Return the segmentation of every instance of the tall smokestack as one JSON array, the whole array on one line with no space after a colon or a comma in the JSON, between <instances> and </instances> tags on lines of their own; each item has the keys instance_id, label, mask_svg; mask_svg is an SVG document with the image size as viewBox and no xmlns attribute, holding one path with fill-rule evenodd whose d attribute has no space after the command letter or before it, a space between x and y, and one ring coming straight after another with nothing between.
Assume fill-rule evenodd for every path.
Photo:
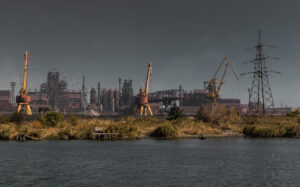
<instances>
[{"instance_id":1,"label":"tall smokestack","mask_svg":"<svg viewBox=\"0 0 300 187\"><path fill-rule=\"evenodd\" d=\"M85 77L83 74L83 80L82 89L83 99L85 103L86 101L86 92L85 81Z\"/></svg>"},{"instance_id":2,"label":"tall smokestack","mask_svg":"<svg viewBox=\"0 0 300 187\"><path fill-rule=\"evenodd\" d=\"M121 93L121 88L122 80L123 79L119 78L119 93Z\"/></svg>"},{"instance_id":3,"label":"tall smokestack","mask_svg":"<svg viewBox=\"0 0 300 187\"><path fill-rule=\"evenodd\" d=\"M96 92L95 88L91 88L90 95L90 104L96 104L97 100Z\"/></svg>"},{"instance_id":4,"label":"tall smokestack","mask_svg":"<svg viewBox=\"0 0 300 187\"><path fill-rule=\"evenodd\" d=\"M98 84L98 91L97 104L100 108L101 105L101 86L99 81Z\"/></svg>"},{"instance_id":5,"label":"tall smokestack","mask_svg":"<svg viewBox=\"0 0 300 187\"><path fill-rule=\"evenodd\" d=\"M118 104L118 108L122 107L121 106L121 101L120 103L121 99L121 88L122 80L119 76L119 89L118 102L119 100Z\"/></svg>"},{"instance_id":6,"label":"tall smokestack","mask_svg":"<svg viewBox=\"0 0 300 187\"><path fill-rule=\"evenodd\" d=\"M182 106L182 102L183 92L182 85L179 85L179 95L180 99L179 102L179 106Z\"/></svg>"},{"instance_id":7,"label":"tall smokestack","mask_svg":"<svg viewBox=\"0 0 300 187\"><path fill-rule=\"evenodd\" d=\"M82 88L82 92L85 92L85 76L83 74L83 81Z\"/></svg>"}]
</instances>

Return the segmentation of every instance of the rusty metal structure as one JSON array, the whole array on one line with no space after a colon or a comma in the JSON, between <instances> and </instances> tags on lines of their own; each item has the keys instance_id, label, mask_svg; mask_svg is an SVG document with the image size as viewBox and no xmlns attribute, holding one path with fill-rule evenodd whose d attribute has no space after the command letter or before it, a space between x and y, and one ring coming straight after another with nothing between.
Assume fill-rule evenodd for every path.
<instances>
[{"instance_id":1,"label":"rusty metal structure","mask_svg":"<svg viewBox=\"0 0 300 187\"><path fill-rule=\"evenodd\" d=\"M41 106L39 107L49 107L50 110L55 110L60 112L69 113L74 113L81 112L84 110L83 99L83 94L82 90L68 90L68 85L64 80L60 80L60 76L59 72L51 71L52 72L48 72L48 74L46 82L41 84L40 92L34 93L35 92L30 93L32 96L37 94L40 95L41 101L39 105ZM39 99L36 95L34 98ZM38 101L35 102L38 104Z\"/></svg>"},{"instance_id":2,"label":"rusty metal structure","mask_svg":"<svg viewBox=\"0 0 300 187\"><path fill-rule=\"evenodd\" d=\"M208 91L203 89L203 90L196 89L192 91L185 91L182 87L180 84L179 89L176 89L164 90L151 93L148 94L148 100L149 104L157 103L158 105L158 109L159 111L155 113L167 113L174 104L182 109L185 113L196 114L200 108L204 107L205 105L210 104L210 102L206 97ZM239 99L229 98L223 98L219 97L217 100L217 103L226 105L228 107L235 107L239 112L241 109L241 104Z\"/></svg>"},{"instance_id":3,"label":"rusty metal structure","mask_svg":"<svg viewBox=\"0 0 300 187\"><path fill-rule=\"evenodd\" d=\"M132 102L133 93L132 82L134 81L130 80L124 80L121 93L121 100L120 98L121 105L130 105Z\"/></svg>"},{"instance_id":4,"label":"rusty metal structure","mask_svg":"<svg viewBox=\"0 0 300 187\"><path fill-rule=\"evenodd\" d=\"M227 56L225 56L222 61L219 65L211 80L209 81L204 82L205 86L207 83L206 91L207 89L206 97L208 100L214 104L216 104L218 99L219 99L219 95L223 84L225 83L224 80L226 74L228 69L228 67L230 67L234 74L237 80L239 79L237 74L232 65L232 64ZM222 67L223 66L225 66L225 68L219 83L217 81L217 75Z\"/></svg>"},{"instance_id":5,"label":"rusty metal structure","mask_svg":"<svg viewBox=\"0 0 300 187\"><path fill-rule=\"evenodd\" d=\"M133 91L132 82L134 81L127 79L126 78L123 82L122 88L121 88L119 96L119 105L120 105L119 109L122 113L127 114L133 114L135 110L135 97L133 93Z\"/></svg>"},{"instance_id":6,"label":"rusty metal structure","mask_svg":"<svg viewBox=\"0 0 300 187\"><path fill-rule=\"evenodd\" d=\"M280 72L270 71L267 69L266 60L271 57L268 57L264 55L264 49L263 51L264 46L271 46L262 43L261 31L258 31L258 39L257 44L254 48L256 49L256 55L254 59L249 62L254 64L254 68L252 72L247 72L240 75L253 74L252 83L251 87L249 90L248 114L252 116L272 115L276 112L274 102L268 77L270 72L276 73L280 74Z\"/></svg>"},{"instance_id":7,"label":"rusty metal structure","mask_svg":"<svg viewBox=\"0 0 300 187\"><path fill-rule=\"evenodd\" d=\"M161 113L162 112L165 112L169 110L169 108L173 106L174 104L178 106L181 106L183 102L184 98L184 90L183 90L181 85L180 84L179 89L173 89L165 90L149 93L148 94L148 102L151 103L158 103L160 108Z\"/></svg>"},{"instance_id":8,"label":"rusty metal structure","mask_svg":"<svg viewBox=\"0 0 300 187\"><path fill-rule=\"evenodd\" d=\"M27 87L27 81L28 63L28 53L29 52L25 51L25 56L24 69L24 73L23 84L19 93L21 94L18 97L17 95L16 101L18 105L17 113L20 113L22 108L25 110L27 115L32 115L32 112L30 106L31 98L28 94Z\"/></svg>"},{"instance_id":9,"label":"rusty metal structure","mask_svg":"<svg viewBox=\"0 0 300 187\"><path fill-rule=\"evenodd\" d=\"M148 68L147 73L145 86L144 90L142 89L140 89L137 98L136 96L136 100L137 108L136 113L138 112L139 115L143 116L147 116L148 114L152 116L153 114L150 106L148 102L148 93L150 77L152 74L152 64L150 60L148 63Z\"/></svg>"}]
</instances>

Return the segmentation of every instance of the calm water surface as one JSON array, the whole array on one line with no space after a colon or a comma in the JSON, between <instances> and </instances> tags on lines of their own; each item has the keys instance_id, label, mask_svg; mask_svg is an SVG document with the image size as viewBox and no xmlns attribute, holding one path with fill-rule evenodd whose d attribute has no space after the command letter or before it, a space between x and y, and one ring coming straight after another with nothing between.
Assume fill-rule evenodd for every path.
<instances>
[{"instance_id":1,"label":"calm water surface","mask_svg":"<svg viewBox=\"0 0 300 187\"><path fill-rule=\"evenodd\" d=\"M237 138L216 138L203 141L196 139L170 140L162 140L148 139L136 141L118 141L112 142L78 141L4 142L0 141L0 186L300 186L300 139L259 139Z\"/></svg>"}]
</instances>

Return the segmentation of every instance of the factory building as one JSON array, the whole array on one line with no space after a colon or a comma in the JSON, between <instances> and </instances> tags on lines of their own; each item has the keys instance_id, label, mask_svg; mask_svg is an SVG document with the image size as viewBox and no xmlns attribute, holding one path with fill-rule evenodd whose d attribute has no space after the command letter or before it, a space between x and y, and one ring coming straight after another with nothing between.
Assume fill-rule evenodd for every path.
<instances>
[{"instance_id":1,"label":"factory building","mask_svg":"<svg viewBox=\"0 0 300 187\"><path fill-rule=\"evenodd\" d=\"M76 113L88 115L109 115L134 114L136 109L135 102L135 96L133 92L132 80L125 80L119 79L119 89L107 88L101 88L100 82L97 83L97 89L94 87L91 88L89 94L86 90L85 83L85 79L83 76L82 89L80 90L69 90L67 82L60 79L60 75L59 72L48 72L46 81L40 85L40 91L29 91L28 94L31 98L31 107L33 112L37 113L44 109L55 110L64 113ZM208 89L196 89L192 91L185 91L180 84L178 89L165 90L149 93L148 96L149 105L151 106L153 114L158 115L165 115L174 104L178 106L188 115L195 115L200 108L210 103L206 96L209 91ZM3 113L16 111L16 105L14 102L14 88L15 84L12 84L12 90L0 90L0 112ZM246 115L248 111L248 104L241 104L239 99L229 98L220 98L217 99L217 103L223 104L229 107L234 107L242 114ZM293 110L294 109L288 107L276 109L276 115L280 115ZM88 103L86 97L88 93L89 98Z\"/></svg>"},{"instance_id":2,"label":"factory building","mask_svg":"<svg viewBox=\"0 0 300 187\"><path fill-rule=\"evenodd\" d=\"M84 96L82 91L78 90L67 90L67 84L64 80L60 80L59 73L60 72L49 72L47 77L47 81L41 85L40 97L49 99L48 100L48 106L49 106L51 110L55 110L66 113L74 113L83 111L85 103L82 101Z\"/></svg>"},{"instance_id":3,"label":"factory building","mask_svg":"<svg viewBox=\"0 0 300 187\"><path fill-rule=\"evenodd\" d=\"M12 93L8 90L0 90L0 112L8 112L12 110L11 94Z\"/></svg>"},{"instance_id":4,"label":"factory building","mask_svg":"<svg viewBox=\"0 0 300 187\"><path fill-rule=\"evenodd\" d=\"M169 110L174 104L182 109L185 114L190 115L195 115L201 107L203 107L211 102L205 97L208 92L208 90L200 90L196 89L193 91L185 91L183 90L181 85L180 84L179 89L173 89L160 91L152 93L149 93L149 102L152 103L157 103L158 107L159 113L167 113ZM238 99L219 98L218 100L217 98L217 103L223 104L227 106L228 107L234 107L241 113L246 111L244 110L242 111L240 100Z\"/></svg>"}]
</instances>

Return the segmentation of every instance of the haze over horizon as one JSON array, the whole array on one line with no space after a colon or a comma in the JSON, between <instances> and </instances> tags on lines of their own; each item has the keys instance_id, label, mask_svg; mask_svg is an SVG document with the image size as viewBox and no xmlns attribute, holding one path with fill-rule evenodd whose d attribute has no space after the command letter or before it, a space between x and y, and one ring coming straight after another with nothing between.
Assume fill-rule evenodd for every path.
<instances>
[{"instance_id":1,"label":"haze over horizon","mask_svg":"<svg viewBox=\"0 0 300 187\"><path fill-rule=\"evenodd\" d=\"M41 83L46 81L47 72L54 69L60 72L62 79L66 80L70 89L74 84L74 89L81 89L82 75L85 75L88 91L100 81L103 88L118 88L118 77L133 79L134 92L144 85L148 60L152 60L153 68L149 92L177 88L181 84L185 90L203 89L203 81L210 80L224 56L229 56L239 74L253 70L252 64L240 64L255 56L255 50L243 50L246 48L255 46L257 41L257 30L261 29L263 43L274 44L278 48L264 48L266 56L280 57L280 61L267 61L268 69L276 71L281 71L282 75L271 74L269 79L276 106L300 106L300 101L297 94L300 90L298 83L300 79L298 75L300 68L299 60L300 26L298 19L300 15L300 2L293 0L282 1L278 0L268 0L264 1L252 0L241 1L237 0L224 1L220 0L187 1L179 0L147 0L92 0L88 1L78 0L30 0L24 1L18 0L3 0L0 9L0 51L1 73L0 89L10 89L9 85L11 81L16 81L19 89L20 77L23 73L24 53L27 48L29 55L29 72L28 79L29 87L33 89L39 89ZM230 70L225 79L225 84L222 90L222 97L229 98L240 98L242 103L248 103L248 94L247 90L251 85L252 76L244 76L237 82Z\"/></svg>"}]
</instances>

